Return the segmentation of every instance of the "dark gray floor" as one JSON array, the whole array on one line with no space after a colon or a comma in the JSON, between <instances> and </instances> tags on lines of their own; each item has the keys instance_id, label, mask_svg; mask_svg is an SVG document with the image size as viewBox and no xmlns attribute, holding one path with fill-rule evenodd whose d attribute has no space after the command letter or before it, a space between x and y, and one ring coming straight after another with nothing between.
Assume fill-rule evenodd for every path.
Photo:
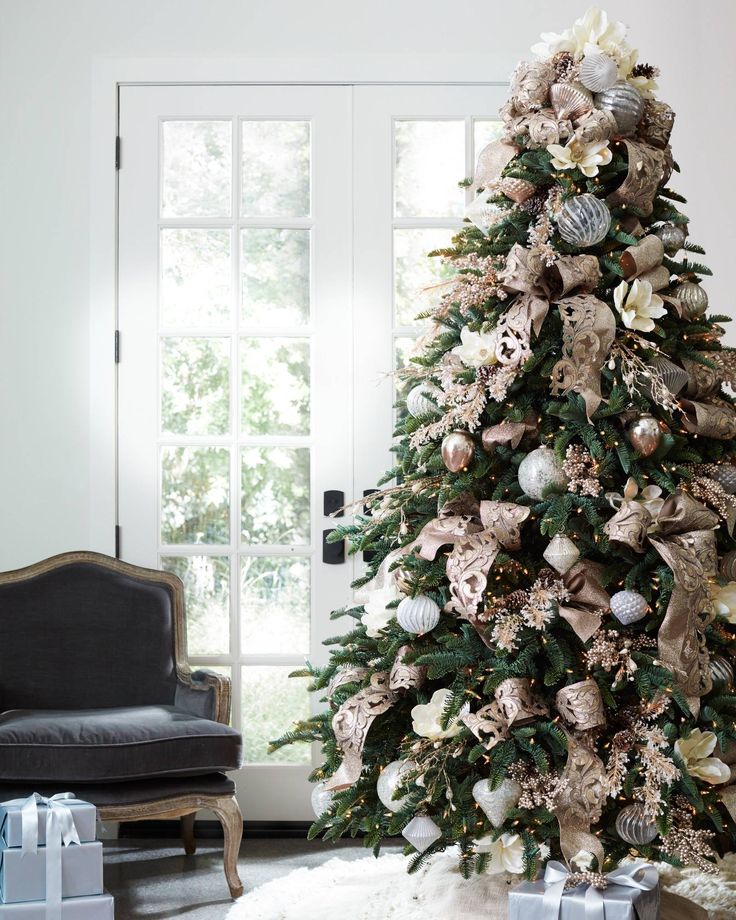
<instances>
[{"instance_id":1,"label":"dark gray floor","mask_svg":"<svg viewBox=\"0 0 736 920\"><path fill-rule=\"evenodd\" d=\"M222 846L215 840L199 841L197 855L186 858L181 847L172 840L160 841L123 839L115 841L105 841L105 886L116 899L115 920L137 920L141 918L160 920L181 917L187 920L223 920L231 905L222 868ZM302 866L315 867L335 855L345 858L359 858L371 852L351 840L328 845L320 841L251 839L243 842L239 864L241 876L247 891Z\"/></svg>"}]
</instances>

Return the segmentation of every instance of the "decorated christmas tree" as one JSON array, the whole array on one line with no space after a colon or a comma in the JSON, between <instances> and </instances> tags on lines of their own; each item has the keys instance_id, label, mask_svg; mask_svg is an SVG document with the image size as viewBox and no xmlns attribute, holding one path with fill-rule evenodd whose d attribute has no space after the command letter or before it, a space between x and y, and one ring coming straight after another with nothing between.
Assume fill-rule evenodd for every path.
<instances>
[{"instance_id":1,"label":"decorated christmas tree","mask_svg":"<svg viewBox=\"0 0 736 920\"><path fill-rule=\"evenodd\" d=\"M404 834L413 869L434 852L456 845L463 873L506 870L532 878L551 856L588 872L610 871L627 854L715 871L715 858L736 843L736 699L733 663L736 647L736 410L729 386L736 378L736 352L721 346L725 316L709 315L701 248L691 241L682 198L669 184L677 165L669 144L675 113L657 97L657 67L638 61L621 24L592 9L563 34L544 34L532 60L518 64L502 114L504 132L479 154L467 224L441 254L455 272L437 307L423 315L432 327L403 377L408 396L400 406L394 466L353 525L338 528L336 536L373 555L367 576L356 584L356 605L333 615L353 619L350 631L336 639L328 666L306 670L330 707L274 744L319 740L325 763L314 773L316 822L311 832L331 839L360 833L376 852L387 837Z\"/></svg>"}]
</instances>

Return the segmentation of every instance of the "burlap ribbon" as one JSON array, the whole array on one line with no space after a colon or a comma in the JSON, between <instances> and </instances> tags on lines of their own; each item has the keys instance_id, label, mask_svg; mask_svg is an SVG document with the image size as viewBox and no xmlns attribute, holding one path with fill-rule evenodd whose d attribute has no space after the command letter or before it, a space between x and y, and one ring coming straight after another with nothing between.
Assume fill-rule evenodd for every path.
<instances>
[{"instance_id":1,"label":"burlap ribbon","mask_svg":"<svg viewBox=\"0 0 736 920\"><path fill-rule=\"evenodd\" d=\"M600 584L599 579L602 567L586 560L578 563L562 576L568 595L567 600L558 609L559 615L568 622L582 642L586 642L601 628L602 614L610 606L610 597Z\"/></svg>"},{"instance_id":2,"label":"burlap ribbon","mask_svg":"<svg viewBox=\"0 0 736 920\"><path fill-rule=\"evenodd\" d=\"M486 145L479 153L473 182L471 188L474 193L480 188L486 189L499 179L505 167L520 151L519 147L501 140L495 140Z\"/></svg>"},{"instance_id":3,"label":"burlap ribbon","mask_svg":"<svg viewBox=\"0 0 736 920\"><path fill-rule=\"evenodd\" d=\"M692 711L696 716L699 710L699 698L711 690L712 682L709 671L707 651L703 647L700 633L712 616L708 582L717 572L717 550L714 529L719 523L718 515L685 493L676 492L665 500L652 533L648 532L653 522L651 514L641 503L625 501L617 512L603 528L611 541L626 545L638 553L644 552L648 543L654 547L673 573L674 586L665 616L658 633L658 654L661 661L673 674L678 685L687 698Z\"/></svg>"},{"instance_id":4,"label":"burlap ribbon","mask_svg":"<svg viewBox=\"0 0 736 920\"><path fill-rule=\"evenodd\" d=\"M560 847L568 865L582 849L591 853L598 859L599 868L604 864L604 850L600 840L589 828L600 819L606 796L606 774L604 764L591 747L564 729L567 738L568 754L566 764L561 776L560 791L554 811L560 827Z\"/></svg>"}]
</instances>

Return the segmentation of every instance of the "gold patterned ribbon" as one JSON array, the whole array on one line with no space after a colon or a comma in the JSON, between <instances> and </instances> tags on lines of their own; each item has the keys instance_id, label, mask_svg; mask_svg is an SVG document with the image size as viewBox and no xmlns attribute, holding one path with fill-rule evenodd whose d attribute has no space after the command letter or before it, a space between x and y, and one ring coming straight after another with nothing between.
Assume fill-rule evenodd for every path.
<instances>
[{"instance_id":1,"label":"gold patterned ribbon","mask_svg":"<svg viewBox=\"0 0 736 920\"><path fill-rule=\"evenodd\" d=\"M581 850L592 853L598 860L599 872L603 867L605 855L600 839L590 831L591 825L600 819L606 796L606 776L604 764L590 746L563 729L567 737L568 757L561 777L560 790L554 810L560 829L560 847L568 865Z\"/></svg>"},{"instance_id":2,"label":"gold patterned ribbon","mask_svg":"<svg viewBox=\"0 0 736 920\"><path fill-rule=\"evenodd\" d=\"M717 572L717 552L714 528L718 526L718 515L684 492L677 492L666 499L658 516L656 527L650 535L652 516L642 504L627 500L603 528L610 540L629 546L637 552L643 552L648 542L654 547L673 573L674 585L666 613L658 634L658 654L664 665L671 671L695 715L699 712L699 699L711 689L712 683L708 666L708 655L702 644L701 631L712 616L708 584Z\"/></svg>"},{"instance_id":3,"label":"gold patterned ribbon","mask_svg":"<svg viewBox=\"0 0 736 920\"><path fill-rule=\"evenodd\" d=\"M628 157L628 171L623 183L607 199L609 207L626 206L635 208L646 216L652 213L654 197L664 176L665 164L665 151L638 140L627 138L619 141L626 146Z\"/></svg>"},{"instance_id":4,"label":"gold patterned ribbon","mask_svg":"<svg viewBox=\"0 0 736 920\"><path fill-rule=\"evenodd\" d=\"M568 622L582 642L586 642L600 629L603 612L610 606L610 597L600 584L601 566L586 560L578 563L563 575L563 581L568 594L568 600L558 608L559 615Z\"/></svg>"},{"instance_id":5,"label":"gold patterned ribbon","mask_svg":"<svg viewBox=\"0 0 736 920\"><path fill-rule=\"evenodd\" d=\"M713 402L708 403L698 402L687 399L681 399L680 404L683 415L682 422L687 431L701 436L718 440L730 440L736 437L736 413L730 404Z\"/></svg>"},{"instance_id":6,"label":"gold patterned ribbon","mask_svg":"<svg viewBox=\"0 0 736 920\"><path fill-rule=\"evenodd\" d=\"M533 695L529 678L506 678L494 691L494 701L484 706L475 713L465 713L459 718L489 751L501 741L507 738L509 729L514 725L518 727L525 725L541 717L549 717L549 710L545 703Z\"/></svg>"}]
</instances>

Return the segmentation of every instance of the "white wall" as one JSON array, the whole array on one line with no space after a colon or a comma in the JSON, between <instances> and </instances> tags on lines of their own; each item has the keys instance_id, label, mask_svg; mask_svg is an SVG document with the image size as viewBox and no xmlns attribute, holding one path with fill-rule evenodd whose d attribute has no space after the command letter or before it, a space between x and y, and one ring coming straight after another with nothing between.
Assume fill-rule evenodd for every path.
<instances>
[{"instance_id":1,"label":"white wall","mask_svg":"<svg viewBox=\"0 0 736 920\"><path fill-rule=\"evenodd\" d=\"M583 12L585 2L530 0L466 0L457 6L441 0L270 0L0 0L0 547L0 569L25 564L55 552L90 546L95 508L90 508L89 329L90 220L97 203L90 200L92 65L101 58L170 58L172 76L178 72L175 58L280 58L297 79L387 79L412 72L423 79L504 79L541 30L560 30ZM725 178L736 146L732 110L736 68L733 46L736 6L729 0L694 4L686 0L611 0L607 11L632 25L632 42L642 49L642 58L662 67L661 94L679 113L673 146L684 175L672 183L691 199L692 236L704 244L717 277L708 285L712 305L722 312L732 311L729 281L736 238L733 185Z\"/></svg>"}]
</instances>

